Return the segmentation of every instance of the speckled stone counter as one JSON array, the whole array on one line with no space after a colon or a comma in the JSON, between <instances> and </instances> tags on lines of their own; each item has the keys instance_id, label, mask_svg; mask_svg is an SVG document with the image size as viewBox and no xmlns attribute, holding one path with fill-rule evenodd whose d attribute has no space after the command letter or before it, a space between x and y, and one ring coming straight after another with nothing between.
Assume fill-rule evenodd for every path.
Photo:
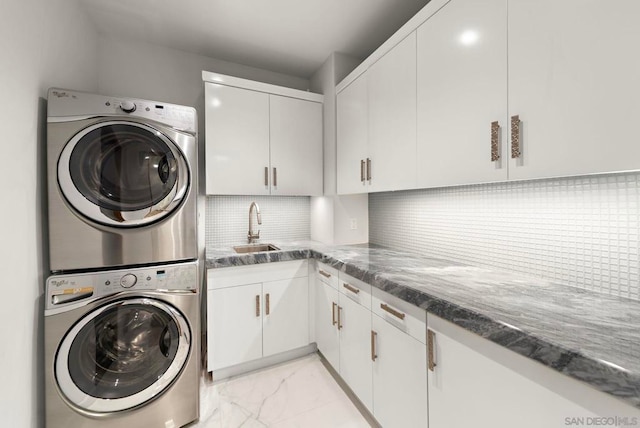
<instances>
[{"instance_id":1,"label":"speckled stone counter","mask_svg":"<svg viewBox=\"0 0 640 428\"><path fill-rule=\"evenodd\" d=\"M310 258L316 259L460 326L508 349L546 365L564 374L587 383L600 390L625 400L640 409L640 302L612 297L544 280L486 268L475 267L446 260L427 258L388 249L363 246L327 246L312 242L275 243L282 251L237 256L232 249L207 249L206 268L215 268Z\"/></svg>"}]
</instances>

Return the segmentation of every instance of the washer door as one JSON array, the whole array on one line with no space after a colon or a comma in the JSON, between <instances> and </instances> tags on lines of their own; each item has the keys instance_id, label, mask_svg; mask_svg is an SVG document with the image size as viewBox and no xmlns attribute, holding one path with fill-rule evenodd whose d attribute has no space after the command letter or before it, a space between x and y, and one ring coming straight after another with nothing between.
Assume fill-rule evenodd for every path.
<instances>
[{"instance_id":1,"label":"washer door","mask_svg":"<svg viewBox=\"0 0 640 428\"><path fill-rule=\"evenodd\" d=\"M158 396L172 384L184 367L190 351L191 338L188 323L176 309L158 300L147 298L136 298L114 302L101 307L87 314L66 334L58 349L55 362L55 374L58 385L65 397L74 405L83 410L98 413L107 413L121 411L138 406Z\"/></svg>"},{"instance_id":2,"label":"washer door","mask_svg":"<svg viewBox=\"0 0 640 428\"><path fill-rule=\"evenodd\" d=\"M85 128L71 139L64 148L58 162L58 182L63 195L72 207L83 216L92 221L110 226L129 227L141 226L161 220L178 207L186 195L189 184L189 169L181 151L163 132L146 124L130 121L104 121Z\"/></svg>"}]
</instances>

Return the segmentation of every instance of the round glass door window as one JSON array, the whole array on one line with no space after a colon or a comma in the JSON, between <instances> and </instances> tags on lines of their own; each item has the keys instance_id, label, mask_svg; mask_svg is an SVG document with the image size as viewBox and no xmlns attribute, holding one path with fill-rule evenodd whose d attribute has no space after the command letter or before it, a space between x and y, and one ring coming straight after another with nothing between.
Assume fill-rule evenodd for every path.
<instances>
[{"instance_id":1,"label":"round glass door window","mask_svg":"<svg viewBox=\"0 0 640 428\"><path fill-rule=\"evenodd\" d=\"M166 216L178 206L186 193L189 182L188 167L181 153L167 136L158 130L141 123L120 121L99 122L85 129L75 136L63 149L58 166L58 178L61 190L69 203L81 214L93 221L120 226L139 226L157 221Z\"/></svg>"},{"instance_id":2,"label":"round glass door window","mask_svg":"<svg viewBox=\"0 0 640 428\"><path fill-rule=\"evenodd\" d=\"M97 412L110 412L128 409L144 403L156 397L174 381L181 371L189 355L190 337L188 325L180 313L167 304L151 299L139 298L112 303L85 316L65 337L60 346L56 360L56 376L60 389L72 403L86 410Z\"/></svg>"}]
</instances>

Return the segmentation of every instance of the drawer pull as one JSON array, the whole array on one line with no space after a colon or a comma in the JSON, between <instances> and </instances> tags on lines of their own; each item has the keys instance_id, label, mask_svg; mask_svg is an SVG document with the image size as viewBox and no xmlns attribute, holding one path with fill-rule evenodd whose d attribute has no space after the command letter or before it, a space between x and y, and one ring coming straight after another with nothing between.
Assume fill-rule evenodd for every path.
<instances>
[{"instance_id":1,"label":"drawer pull","mask_svg":"<svg viewBox=\"0 0 640 428\"><path fill-rule=\"evenodd\" d=\"M336 307L338 308L337 315L337 324L338 330L341 330L343 326L341 323L341 312L343 308L339 306Z\"/></svg>"},{"instance_id":2,"label":"drawer pull","mask_svg":"<svg viewBox=\"0 0 640 428\"><path fill-rule=\"evenodd\" d=\"M428 354L428 369L433 372L436 365L436 364L434 360L434 348L435 334L432 330L428 329L427 332Z\"/></svg>"},{"instance_id":3,"label":"drawer pull","mask_svg":"<svg viewBox=\"0 0 640 428\"><path fill-rule=\"evenodd\" d=\"M403 321L406 315L392 308L386 304L385 303L381 303L380 307L385 311L398 318Z\"/></svg>"},{"instance_id":4,"label":"drawer pull","mask_svg":"<svg viewBox=\"0 0 640 428\"><path fill-rule=\"evenodd\" d=\"M336 325L336 308L337 304L333 302L332 303L332 325Z\"/></svg>"},{"instance_id":5,"label":"drawer pull","mask_svg":"<svg viewBox=\"0 0 640 428\"><path fill-rule=\"evenodd\" d=\"M319 274L327 278L330 278L331 276L332 275L320 269L318 270Z\"/></svg>"},{"instance_id":6,"label":"drawer pull","mask_svg":"<svg viewBox=\"0 0 640 428\"><path fill-rule=\"evenodd\" d=\"M268 292L265 296L265 303L266 307L265 310L265 314L268 315L270 314L270 295Z\"/></svg>"},{"instance_id":7,"label":"drawer pull","mask_svg":"<svg viewBox=\"0 0 640 428\"><path fill-rule=\"evenodd\" d=\"M361 290L355 287L354 287L347 283L343 283L343 287L355 294L358 294L360 291Z\"/></svg>"},{"instance_id":8,"label":"drawer pull","mask_svg":"<svg viewBox=\"0 0 640 428\"><path fill-rule=\"evenodd\" d=\"M256 295L255 300L255 311L256 317L260 317L260 295Z\"/></svg>"},{"instance_id":9,"label":"drawer pull","mask_svg":"<svg viewBox=\"0 0 640 428\"><path fill-rule=\"evenodd\" d=\"M371 360L375 362L376 358L377 358L376 349L376 343L377 334L375 331L371 330Z\"/></svg>"},{"instance_id":10,"label":"drawer pull","mask_svg":"<svg viewBox=\"0 0 640 428\"><path fill-rule=\"evenodd\" d=\"M500 127L498 121L491 122L491 161L494 162L500 160L499 147L499 135Z\"/></svg>"}]
</instances>

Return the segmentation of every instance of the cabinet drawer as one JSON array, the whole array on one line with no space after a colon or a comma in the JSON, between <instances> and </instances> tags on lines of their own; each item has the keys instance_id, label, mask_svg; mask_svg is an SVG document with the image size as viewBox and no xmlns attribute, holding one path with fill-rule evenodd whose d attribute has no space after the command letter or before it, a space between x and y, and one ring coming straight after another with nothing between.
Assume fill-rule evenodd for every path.
<instances>
[{"instance_id":1,"label":"cabinet drawer","mask_svg":"<svg viewBox=\"0 0 640 428\"><path fill-rule=\"evenodd\" d=\"M340 293L341 293L357 303L365 307L366 309L371 310L371 285L341 272L339 275L339 282L338 284Z\"/></svg>"},{"instance_id":2,"label":"cabinet drawer","mask_svg":"<svg viewBox=\"0 0 640 428\"><path fill-rule=\"evenodd\" d=\"M331 286L335 289L338 289L339 274L338 270L326 264L320 262L316 262L316 268L315 266L316 275L321 281Z\"/></svg>"},{"instance_id":3,"label":"cabinet drawer","mask_svg":"<svg viewBox=\"0 0 640 428\"><path fill-rule=\"evenodd\" d=\"M426 345L426 311L376 288L372 288L372 312L422 343Z\"/></svg>"},{"instance_id":4,"label":"cabinet drawer","mask_svg":"<svg viewBox=\"0 0 640 428\"><path fill-rule=\"evenodd\" d=\"M217 289L255 283L274 281L308 276L308 260L296 260L292 261L270 263L223 268L211 269L207 270L207 290Z\"/></svg>"}]
</instances>

